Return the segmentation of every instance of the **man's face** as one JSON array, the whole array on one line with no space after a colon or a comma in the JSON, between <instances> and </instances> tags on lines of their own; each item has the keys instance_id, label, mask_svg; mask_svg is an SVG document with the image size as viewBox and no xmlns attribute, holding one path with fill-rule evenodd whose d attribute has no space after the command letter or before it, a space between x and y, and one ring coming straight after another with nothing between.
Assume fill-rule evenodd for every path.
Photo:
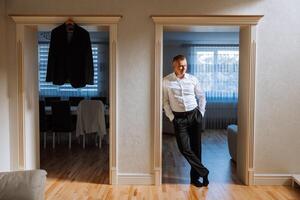
<instances>
[{"instance_id":1,"label":"man's face","mask_svg":"<svg viewBox=\"0 0 300 200\"><path fill-rule=\"evenodd\" d=\"M187 63L186 59L182 60L178 60L173 62L173 67L174 71L178 77L183 77L186 72L187 68Z\"/></svg>"}]
</instances>

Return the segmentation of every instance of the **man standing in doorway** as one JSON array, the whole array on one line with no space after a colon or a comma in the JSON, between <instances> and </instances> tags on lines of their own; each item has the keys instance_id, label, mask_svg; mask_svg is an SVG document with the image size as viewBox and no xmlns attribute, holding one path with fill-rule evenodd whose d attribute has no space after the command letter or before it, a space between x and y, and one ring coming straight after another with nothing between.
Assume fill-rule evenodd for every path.
<instances>
[{"instance_id":1,"label":"man standing in doorway","mask_svg":"<svg viewBox=\"0 0 300 200\"><path fill-rule=\"evenodd\" d=\"M175 131L178 148L191 166L190 177L190 183L198 187L209 185L208 176L209 171L201 162L201 142L202 122L202 117L204 116L206 103L205 94L201 87L197 78L187 73L186 74L187 66L187 61L185 56L181 55L178 55L173 58L172 64L174 72L163 78L163 106L166 115L173 123ZM201 177L203 178L203 183L198 179ZM199 104L197 104L197 99L199 100Z\"/></svg>"}]
</instances>

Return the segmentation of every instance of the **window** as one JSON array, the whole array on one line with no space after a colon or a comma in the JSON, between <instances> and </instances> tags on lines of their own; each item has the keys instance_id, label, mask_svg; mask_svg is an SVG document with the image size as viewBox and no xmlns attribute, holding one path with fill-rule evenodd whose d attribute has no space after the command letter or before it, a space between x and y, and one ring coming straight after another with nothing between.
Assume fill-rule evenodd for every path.
<instances>
[{"instance_id":1,"label":"window","mask_svg":"<svg viewBox=\"0 0 300 200\"><path fill-rule=\"evenodd\" d=\"M238 80L239 58L239 48L237 45L227 46L217 46L202 46L192 47L191 62L190 69L190 73L196 76L200 82L206 94L208 101L217 101L221 100L223 101L228 100L233 101L237 101L238 95Z\"/></svg>"},{"instance_id":2,"label":"window","mask_svg":"<svg viewBox=\"0 0 300 200\"><path fill-rule=\"evenodd\" d=\"M104 53L106 50L107 45L100 44L96 43L92 43L92 48L94 67L94 85L87 85L82 88L74 88L68 83L60 86L58 85L54 85L50 82L46 82L47 66L49 47L49 42L39 42L38 46L39 76L39 90L40 96L59 96L63 97L76 96L82 96L89 97L94 96L103 95L105 88L103 88L104 84L105 86L104 79L105 73L104 74L106 63L104 62L105 58Z\"/></svg>"}]
</instances>

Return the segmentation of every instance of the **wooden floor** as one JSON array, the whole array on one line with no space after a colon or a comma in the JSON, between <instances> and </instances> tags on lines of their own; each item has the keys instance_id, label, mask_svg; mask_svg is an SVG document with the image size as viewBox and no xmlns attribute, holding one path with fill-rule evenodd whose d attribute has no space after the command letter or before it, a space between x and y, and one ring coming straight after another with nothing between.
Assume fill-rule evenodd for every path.
<instances>
[{"instance_id":1,"label":"wooden floor","mask_svg":"<svg viewBox=\"0 0 300 200\"><path fill-rule=\"evenodd\" d=\"M209 179L216 183L231 183L240 184L235 174L236 170L235 163L232 161L228 151L226 130L220 130L216 131L214 130L206 130L202 135L202 163L210 170ZM163 138L163 183L189 183L190 179L189 175L190 167L188 163L184 158L179 151L177 146L176 139L173 135L164 135Z\"/></svg>"},{"instance_id":2,"label":"wooden floor","mask_svg":"<svg viewBox=\"0 0 300 200\"><path fill-rule=\"evenodd\" d=\"M92 142L84 150L78 144L73 143L72 150L69 151L66 143L61 143L54 151L50 146L45 150L41 149L41 167L48 172L45 195L46 199L116 199L162 199L166 200L185 199L226 200L300 200L300 188L296 189L286 186L243 186L237 179L235 175L235 164L230 160L226 140L226 132L208 130L203 134L202 159L203 163L210 171L210 183L208 187L199 188L189 185L189 165L181 155L178 150L175 137L170 135L163 135L163 184L160 186L144 186L140 185L122 186L112 186L108 184L108 169L109 165L108 152L108 145L104 144L101 150L95 147Z\"/></svg>"}]
</instances>

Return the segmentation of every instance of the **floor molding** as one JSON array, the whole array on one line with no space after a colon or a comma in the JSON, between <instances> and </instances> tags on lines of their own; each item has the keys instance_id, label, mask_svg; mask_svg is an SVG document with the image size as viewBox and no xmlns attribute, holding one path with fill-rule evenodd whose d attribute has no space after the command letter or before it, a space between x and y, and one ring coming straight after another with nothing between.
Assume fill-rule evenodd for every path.
<instances>
[{"instance_id":1,"label":"floor molding","mask_svg":"<svg viewBox=\"0 0 300 200\"><path fill-rule=\"evenodd\" d=\"M300 175L299 174L295 174L291 177L293 177L292 183L292 187L295 187L296 184L300 186Z\"/></svg>"},{"instance_id":2,"label":"floor molding","mask_svg":"<svg viewBox=\"0 0 300 200\"><path fill-rule=\"evenodd\" d=\"M161 177L162 169L160 168L155 168L153 171L154 175L153 179L154 177L154 184L158 186L159 185L161 185L161 180L162 182Z\"/></svg>"},{"instance_id":3,"label":"floor molding","mask_svg":"<svg viewBox=\"0 0 300 200\"><path fill-rule=\"evenodd\" d=\"M112 167L110 171L110 184L114 185L118 184L117 179L117 171L115 167Z\"/></svg>"},{"instance_id":4,"label":"floor molding","mask_svg":"<svg viewBox=\"0 0 300 200\"><path fill-rule=\"evenodd\" d=\"M292 178L293 180L292 174L263 174L255 173L254 176L254 185L291 185L292 183Z\"/></svg>"},{"instance_id":5,"label":"floor molding","mask_svg":"<svg viewBox=\"0 0 300 200\"><path fill-rule=\"evenodd\" d=\"M153 174L139 173L118 173L118 184L121 185L126 185L130 184L139 185L153 185L154 183L154 176Z\"/></svg>"}]
</instances>

